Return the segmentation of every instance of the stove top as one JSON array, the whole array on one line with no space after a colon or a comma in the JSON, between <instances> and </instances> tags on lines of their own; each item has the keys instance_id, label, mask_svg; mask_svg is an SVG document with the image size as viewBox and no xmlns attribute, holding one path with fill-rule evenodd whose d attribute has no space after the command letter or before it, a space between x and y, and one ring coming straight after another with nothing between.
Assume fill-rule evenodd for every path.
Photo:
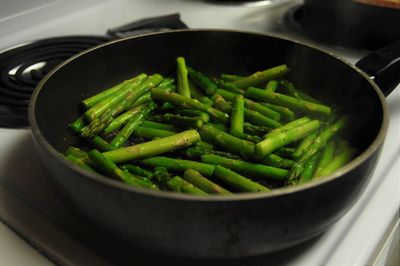
<instances>
[{"instance_id":1,"label":"stove top","mask_svg":"<svg viewBox=\"0 0 400 266\"><path fill-rule=\"evenodd\" d=\"M87 49L92 47L114 39L146 33L176 29L180 29L187 28L186 24L180 20L180 14L167 15L142 19L111 29L107 30L107 35L99 36L88 35L74 36L62 36L42 39L35 41L16 45L6 49L0 53L0 127L7 127L11 128L24 127L28 127L27 114L27 109L30 97L33 91L42 78L51 70L59 64L74 55Z\"/></svg>"},{"instance_id":2,"label":"stove top","mask_svg":"<svg viewBox=\"0 0 400 266\"><path fill-rule=\"evenodd\" d=\"M0 54L0 126L5 127L21 127L28 126L27 115L27 109L30 97L37 84L50 70L73 55L84 50L104 42L110 39L104 36L70 36L64 37L49 38L30 43L18 45L5 51Z\"/></svg>"},{"instance_id":3,"label":"stove top","mask_svg":"<svg viewBox=\"0 0 400 266\"><path fill-rule=\"evenodd\" d=\"M205 262L167 257L139 249L128 249L108 236L95 230L61 202L52 187L33 146L29 128L0 128L0 219L38 250L51 261L59 265L107 265L148 264L167 261L178 265L201 264ZM146 17L157 17L179 12L184 24L194 28L225 28L282 34L314 44L355 63L366 51L350 49L319 43L297 32L290 31L283 19L288 10L301 4L300 0L273 1L266 5L227 5L215 4L209 1L166 0L117 0L111 1L77 0L65 1L35 0L45 4L18 17L14 16L4 22L0 17L0 49L5 49L19 43L62 36L104 36L113 34L112 29ZM275 253L253 258L231 261L205 261L211 265L359 265L374 264L379 258L379 251L384 251L385 241L393 226L392 221L397 221L400 202L398 191L398 173L400 169L400 141L398 137L400 130L400 86L398 86L387 99L391 115L389 131L376 169L367 188L355 206L329 230L318 237L295 247ZM40 78L35 67L45 74L44 64L40 64L19 72L33 74L33 78ZM3 261L0 255L0 264L13 265L13 261ZM35 23L29 30L25 27L29 22ZM16 32L11 32L9 28L12 23Z\"/></svg>"}]
</instances>

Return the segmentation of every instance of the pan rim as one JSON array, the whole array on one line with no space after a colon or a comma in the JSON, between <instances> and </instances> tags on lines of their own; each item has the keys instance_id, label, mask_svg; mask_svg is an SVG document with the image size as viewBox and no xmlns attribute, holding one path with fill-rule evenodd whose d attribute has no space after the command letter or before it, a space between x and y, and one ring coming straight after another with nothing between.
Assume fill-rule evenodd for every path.
<instances>
[{"instance_id":1,"label":"pan rim","mask_svg":"<svg viewBox=\"0 0 400 266\"><path fill-rule=\"evenodd\" d=\"M312 44L297 40L281 34L275 34L241 30L210 28L198 28L194 29L183 29L164 32L144 34L110 41L88 49L77 54L68 59L50 71L39 83L35 89L30 100L28 110L28 120L34 137L42 148L62 165L77 173L81 176L90 179L90 181L99 183L126 192L138 193L144 196L156 197L171 200L218 202L257 200L284 196L312 189L316 187L322 186L336 179L345 178L344 175L358 167L375 153L382 146L385 139L389 124L389 110L384 96L377 84L363 71L343 58L331 52L329 52ZM46 140L37 123L35 114L36 100L47 81L61 68L84 55L100 48L117 43L139 38L146 38L157 35L176 34L183 32L213 32L217 33L221 32L247 34L279 39L299 45L307 47L329 56L348 66L364 78L371 86L377 95L382 109L382 122L378 133L368 148L352 160L352 161L330 175L317 180L312 180L304 184L298 186L284 187L274 189L268 192L251 192L239 193L232 195L215 195L201 196L165 191L158 191L137 187L130 186L119 181L108 178L103 175L86 171L82 169L66 159Z\"/></svg>"}]
</instances>

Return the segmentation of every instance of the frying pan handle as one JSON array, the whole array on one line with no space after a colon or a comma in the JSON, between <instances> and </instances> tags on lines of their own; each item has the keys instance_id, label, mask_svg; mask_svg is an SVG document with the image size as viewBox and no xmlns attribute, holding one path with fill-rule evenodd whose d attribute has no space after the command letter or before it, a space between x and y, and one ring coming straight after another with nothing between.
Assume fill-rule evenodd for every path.
<instances>
[{"instance_id":1,"label":"frying pan handle","mask_svg":"<svg viewBox=\"0 0 400 266\"><path fill-rule=\"evenodd\" d=\"M373 78L380 88L385 96L388 96L393 90L400 82L400 40L384 47L367 55L356 63L356 67L357 66Z\"/></svg>"}]
</instances>

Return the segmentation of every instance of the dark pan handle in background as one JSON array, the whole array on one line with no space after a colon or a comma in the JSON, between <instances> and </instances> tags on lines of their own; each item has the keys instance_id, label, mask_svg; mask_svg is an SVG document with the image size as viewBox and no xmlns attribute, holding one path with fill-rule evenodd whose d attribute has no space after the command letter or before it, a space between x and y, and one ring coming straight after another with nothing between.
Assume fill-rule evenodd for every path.
<instances>
[{"instance_id":1,"label":"dark pan handle in background","mask_svg":"<svg viewBox=\"0 0 400 266\"><path fill-rule=\"evenodd\" d=\"M400 40L399 40L375 51L367 55L357 62L356 65L358 67L370 76L378 85L385 96L388 96L400 82Z\"/></svg>"}]
</instances>

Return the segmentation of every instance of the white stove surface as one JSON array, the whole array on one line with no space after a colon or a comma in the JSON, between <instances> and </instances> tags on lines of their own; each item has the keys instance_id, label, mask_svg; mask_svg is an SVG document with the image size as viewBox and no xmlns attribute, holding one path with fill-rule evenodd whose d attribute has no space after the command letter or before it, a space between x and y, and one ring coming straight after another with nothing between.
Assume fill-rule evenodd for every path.
<instances>
[{"instance_id":1,"label":"white stove surface","mask_svg":"<svg viewBox=\"0 0 400 266\"><path fill-rule=\"evenodd\" d=\"M256 6L220 5L202 1L190 0L117 0L110 1L100 0L69 1L57 0L35 0L25 7L22 0L14 1L9 0L0 11L0 50L22 42L60 35L104 34L106 30L141 18L169 14L179 12L183 21L191 28L226 28L265 32L282 33L308 41L300 36L285 31L281 17L287 9L302 2L300 1L275 1L270 5ZM384 254L377 254L383 250L394 221L398 222L400 199L400 137L400 85L386 98L391 114L390 125L381 157L369 185L358 201L346 215L319 237L296 247L273 254L238 262L247 265L352 265L383 264L380 260ZM65 235L63 228L73 228L80 232L77 224L69 210L64 207L49 188L43 168L34 150L29 129L0 129L0 219L17 231L34 246L40 249L48 248L52 251L51 259L58 264L72 265L78 263L96 265L108 264L96 252L73 236ZM4 256L0 250L0 265L24 265L17 256L29 257L33 265L46 265L38 262L44 258L26 251L25 246L17 241L11 243L21 252L15 252L15 257ZM353 63L365 53L352 51L348 49L318 45L346 58ZM0 222L0 247L8 245L12 234ZM399 236L397 231L391 238L398 241ZM64 227L58 226L56 222L62 220Z\"/></svg>"}]
</instances>

